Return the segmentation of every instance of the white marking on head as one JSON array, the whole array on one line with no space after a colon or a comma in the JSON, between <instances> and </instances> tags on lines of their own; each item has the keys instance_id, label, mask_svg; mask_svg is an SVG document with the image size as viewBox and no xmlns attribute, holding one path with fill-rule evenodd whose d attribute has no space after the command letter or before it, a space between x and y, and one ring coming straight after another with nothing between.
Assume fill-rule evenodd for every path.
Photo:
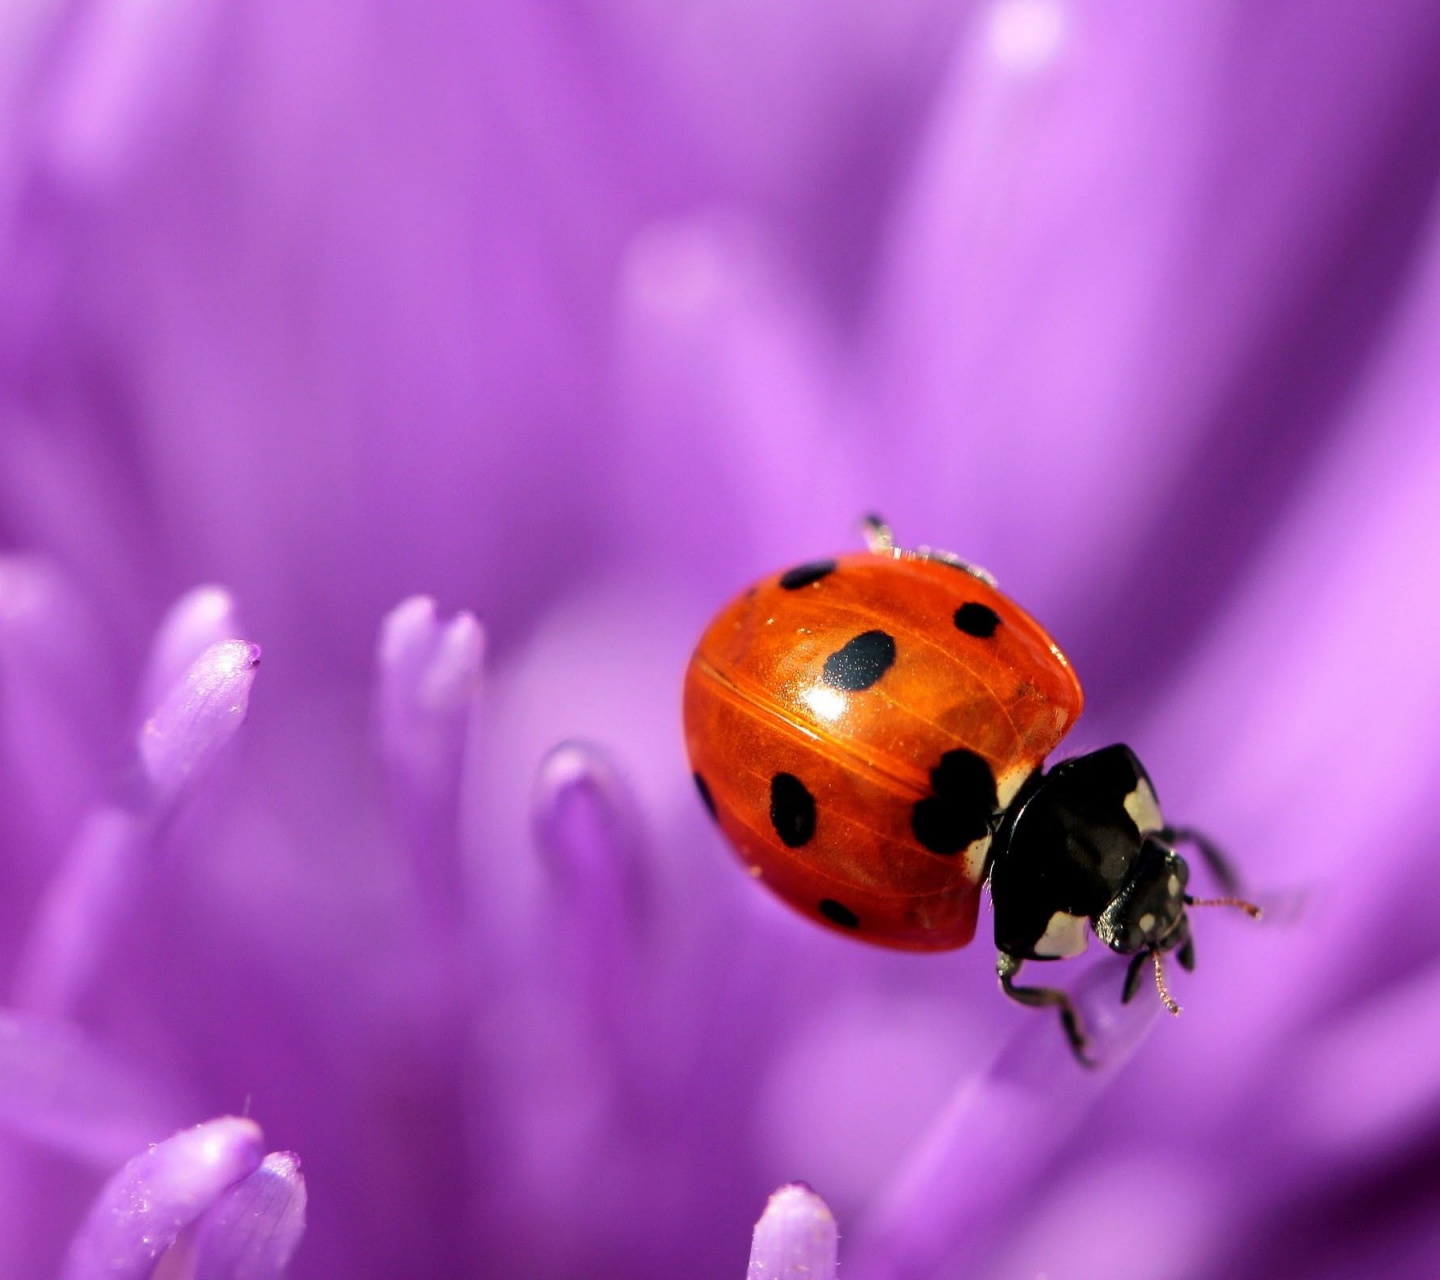
<instances>
[{"instance_id":1,"label":"white marking on head","mask_svg":"<svg viewBox=\"0 0 1440 1280\"><path fill-rule=\"evenodd\" d=\"M1153 790L1148 782L1142 778L1137 783L1135 788L1125 798L1123 803L1125 810L1135 823L1141 835L1163 829L1164 822Z\"/></svg>"},{"instance_id":2,"label":"white marking on head","mask_svg":"<svg viewBox=\"0 0 1440 1280\"><path fill-rule=\"evenodd\" d=\"M1076 956L1084 952L1088 944L1087 921L1085 917L1057 911L1051 918L1044 933L1034 946L1033 950L1037 956L1048 958L1059 958Z\"/></svg>"},{"instance_id":3,"label":"white marking on head","mask_svg":"<svg viewBox=\"0 0 1440 1280\"><path fill-rule=\"evenodd\" d=\"M1030 768L1020 767L1005 772L997 778L997 800L1001 811L1008 809L1023 784L1032 771Z\"/></svg>"},{"instance_id":4,"label":"white marking on head","mask_svg":"<svg viewBox=\"0 0 1440 1280\"><path fill-rule=\"evenodd\" d=\"M978 883L982 878L992 840L992 836L988 834L971 843L964 851L964 861L967 873L973 881Z\"/></svg>"},{"instance_id":5,"label":"white marking on head","mask_svg":"<svg viewBox=\"0 0 1440 1280\"><path fill-rule=\"evenodd\" d=\"M1151 913L1147 912L1142 915L1137 922L1140 929L1143 933L1148 933L1154 926L1156 922L1155 916Z\"/></svg>"},{"instance_id":6,"label":"white marking on head","mask_svg":"<svg viewBox=\"0 0 1440 1280\"><path fill-rule=\"evenodd\" d=\"M1167 888L1168 894L1172 897L1179 896L1181 889L1179 877L1173 874L1169 878L1167 884Z\"/></svg>"}]
</instances>

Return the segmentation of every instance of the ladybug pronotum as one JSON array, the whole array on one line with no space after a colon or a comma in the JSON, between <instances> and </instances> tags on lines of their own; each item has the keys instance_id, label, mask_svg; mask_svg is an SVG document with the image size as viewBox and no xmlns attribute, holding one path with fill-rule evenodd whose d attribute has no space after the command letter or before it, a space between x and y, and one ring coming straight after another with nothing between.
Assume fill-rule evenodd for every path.
<instances>
[{"instance_id":1,"label":"ladybug pronotum","mask_svg":"<svg viewBox=\"0 0 1440 1280\"><path fill-rule=\"evenodd\" d=\"M1044 760L1072 727L1083 707L1082 689L1065 655L1032 617L1000 592L988 574L943 552L898 550L883 523L871 520L868 551L804 564L764 579L729 603L705 630L685 675L683 724L696 787L712 817L753 874L795 909L828 927L876 944L913 951L964 947L974 936L982 885L991 886L1000 988L1020 1004L1056 1008L1074 1053L1085 1062L1085 1030L1066 992L1015 984L1022 963L1078 956L1092 931L1107 947L1131 959L1122 999L1132 999L1147 961L1166 1006L1179 1012L1164 983L1161 955L1173 952L1187 970L1195 964L1187 907L1233 904L1256 916L1259 909L1233 896L1200 901L1186 893L1189 870L1176 845L1191 844L1232 896L1236 882L1217 849L1197 832L1166 825L1147 774L1130 748L1116 744L1043 770Z\"/></svg>"}]
</instances>

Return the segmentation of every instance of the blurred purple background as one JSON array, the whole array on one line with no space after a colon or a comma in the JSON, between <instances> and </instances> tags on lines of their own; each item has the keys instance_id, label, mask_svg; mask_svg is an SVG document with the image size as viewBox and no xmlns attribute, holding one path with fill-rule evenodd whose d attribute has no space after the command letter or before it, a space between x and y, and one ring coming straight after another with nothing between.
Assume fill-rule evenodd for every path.
<instances>
[{"instance_id":1,"label":"blurred purple background","mask_svg":"<svg viewBox=\"0 0 1440 1280\"><path fill-rule=\"evenodd\" d=\"M788 1178L811 1182L853 1238L954 1092L978 1077L1028 1015L997 998L988 946L939 957L890 956L820 933L753 890L703 817L680 748L677 689L690 646L715 608L760 573L854 546L860 513L883 511L904 543L946 546L991 569L1067 648L1090 699L1069 749L1132 742L1174 818L1210 829L1277 910L1262 929L1218 912L1197 921L1199 970L1174 982L1186 1015L1159 1025L1050 1157L933 1271L942 1277L1423 1277L1440 1273L1440 967L1434 925L1440 732L1440 10L1422 1L1112 6L1063 0L379 5L359 0L24 0L0 17L0 950L14 1014L0 1025L0 1275L52 1276L102 1183L128 1151L209 1117L245 1111L304 1166L310 1221L292 1276L738 1276L764 1199ZM102 893L84 876L96 814L137 811L135 735L179 670L150 649L168 607L204 582L232 593L214 630L264 647L246 725ZM34 1044L52 1033L109 1063L134 1093L67 1092ZM421 605L381 623L416 592L480 619L485 643L463 623L433 680L436 623ZM78 875L82 924L47 952L38 920ZM63 999L35 996L59 964L80 974Z\"/></svg>"}]
</instances>

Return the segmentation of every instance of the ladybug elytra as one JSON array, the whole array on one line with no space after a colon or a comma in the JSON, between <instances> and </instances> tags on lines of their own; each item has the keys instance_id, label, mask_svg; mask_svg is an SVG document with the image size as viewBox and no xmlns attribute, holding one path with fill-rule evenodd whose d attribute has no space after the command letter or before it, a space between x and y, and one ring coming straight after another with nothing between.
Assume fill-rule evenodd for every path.
<instances>
[{"instance_id":1,"label":"ladybug elytra","mask_svg":"<svg viewBox=\"0 0 1440 1280\"><path fill-rule=\"evenodd\" d=\"M982 885L990 883L1001 989L1020 1004L1056 1008L1074 1052L1085 1062L1085 1030L1067 993L1056 988L1015 985L1022 963L1078 956L1092 932L1109 948L1131 959L1122 998L1131 999L1148 962L1165 1005L1179 1012L1164 983L1161 956L1173 952L1187 970L1195 963L1187 907L1230 904L1258 916L1258 908L1235 897L1235 879L1217 849L1196 831L1166 825L1147 774L1130 748L1116 744L1043 770L1045 761L1083 709L1082 689L1064 654L1033 618L998 590L988 573L943 552L896 549L884 524L870 520L869 550L802 565L763 580L733 600L708 626L688 666L684 691L685 734L696 785L709 812L752 873L792 907L831 928L880 945L916 951L964 947L974 936ZM1206 900L1190 897L1181 843L1195 847L1231 896Z\"/></svg>"}]
</instances>

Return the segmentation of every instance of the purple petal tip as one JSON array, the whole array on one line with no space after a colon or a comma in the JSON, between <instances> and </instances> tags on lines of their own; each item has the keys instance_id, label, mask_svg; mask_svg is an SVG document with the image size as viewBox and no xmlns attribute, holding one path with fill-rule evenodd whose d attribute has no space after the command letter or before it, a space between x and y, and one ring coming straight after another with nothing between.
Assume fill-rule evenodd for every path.
<instances>
[{"instance_id":1,"label":"purple petal tip","mask_svg":"<svg viewBox=\"0 0 1440 1280\"><path fill-rule=\"evenodd\" d=\"M279 1280L304 1235L307 1192L298 1157L294 1153L280 1152L268 1154L258 1169L229 1189L201 1218L194 1236L194 1280Z\"/></svg>"},{"instance_id":2,"label":"purple petal tip","mask_svg":"<svg viewBox=\"0 0 1440 1280\"><path fill-rule=\"evenodd\" d=\"M793 1183L779 1189L770 1198L754 1230L747 1280L833 1280L836 1275L838 1231L834 1218L824 1200L804 1183Z\"/></svg>"},{"instance_id":3,"label":"purple petal tip","mask_svg":"<svg viewBox=\"0 0 1440 1280\"><path fill-rule=\"evenodd\" d=\"M243 1117L223 1117L181 1132L130 1160L104 1186L74 1239L62 1274L63 1280L136 1280L150 1276L156 1259L173 1244L182 1229L217 1201L228 1188L257 1169L264 1155L263 1136L258 1125Z\"/></svg>"},{"instance_id":4,"label":"purple petal tip","mask_svg":"<svg viewBox=\"0 0 1440 1280\"><path fill-rule=\"evenodd\" d=\"M542 762L537 777L533 813L536 842L544 859L561 886L568 891L607 897L606 910L617 909L630 919L640 910L637 857L640 832L639 816L627 782L603 749L583 742L565 742L552 749Z\"/></svg>"},{"instance_id":5,"label":"purple petal tip","mask_svg":"<svg viewBox=\"0 0 1440 1280\"><path fill-rule=\"evenodd\" d=\"M141 728L138 738L139 753L160 804L168 803L207 768L243 722L261 653L258 644L228 639L209 646L172 687Z\"/></svg>"},{"instance_id":6,"label":"purple petal tip","mask_svg":"<svg viewBox=\"0 0 1440 1280\"><path fill-rule=\"evenodd\" d=\"M380 738L382 747L392 766L403 772L409 786L433 789L450 783L456 770L468 715L482 675L484 654L484 630L473 615L464 611L442 624L433 599L418 595L401 603L383 619L378 649Z\"/></svg>"},{"instance_id":7,"label":"purple petal tip","mask_svg":"<svg viewBox=\"0 0 1440 1280\"><path fill-rule=\"evenodd\" d=\"M142 684L141 705L147 710L158 705L194 662L212 645L240 637L241 631L234 599L229 591L217 585L204 585L187 592L171 606L156 632L145 678Z\"/></svg>"}]
</instances>

